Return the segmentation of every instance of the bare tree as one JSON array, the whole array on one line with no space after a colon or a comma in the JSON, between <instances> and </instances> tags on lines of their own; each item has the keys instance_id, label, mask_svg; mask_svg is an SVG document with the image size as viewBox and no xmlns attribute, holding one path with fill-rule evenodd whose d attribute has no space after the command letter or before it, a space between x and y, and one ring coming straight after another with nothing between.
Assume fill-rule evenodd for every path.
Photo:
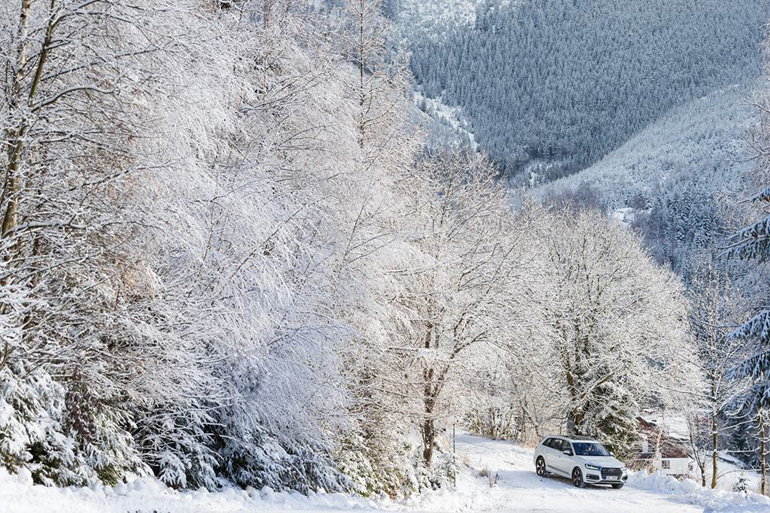
<instances>
[{"instance_id":1,"label":"bare tree","mask_svg":"<svg viewBox=\"0 0 770 513\"><path fill-rule=\"evenodd\" d=\"M689 444L691 452L700 473L702 487L706 487L706 468L708 461L713 456L713 450L708 449L709 445L713 443L712 438L712 433L713 429L711 420L697 409L694 411L688 411L685 415L689 437ZM716 463L712 463L714 472L716 471ZM712 482L716 482L716 478L712 476Z\"/></svg>"},{"instance_id":2,"label":"bare tree","mask_svg":"<svg viewBox=\"0 0 770 513\"><path fill-rule=\"evenodd\" d=\"M361 148L376 153L382 151L382 145L389 138L382 135L392 131L394 116L399 115L403 109L405 92L408 82L407 65L402 55L398 53L392 55L387 48L390 26L383 13L382 0L345 0L344 11L347 22L342 32L343 49L349 60L357 67L357 81L351 88L359 106L357 115L358 133L358 141Z\"/></svg>"},{"instance_id":3,"label":"bare tree","mask_svg":"<svg viewBox=\"0 0 770 513\"><path fill-rule=\"evenodd\" d=\"M758 414L758 437L759 441L758 450L758 454L760 467L759 471L760 475L760 493L763 495L767 495L767 468L768 466L767 459L770 452L770 429L767 425L768 419L768 415L766 409L760 407Z\"/></svg>"}]
</instances>

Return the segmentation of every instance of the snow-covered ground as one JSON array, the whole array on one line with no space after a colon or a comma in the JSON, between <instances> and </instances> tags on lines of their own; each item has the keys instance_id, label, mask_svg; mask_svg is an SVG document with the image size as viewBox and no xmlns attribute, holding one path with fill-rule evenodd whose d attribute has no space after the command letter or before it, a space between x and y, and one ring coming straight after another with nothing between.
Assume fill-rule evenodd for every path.
<instances>
[{"instance_id":1,"label":"snow-covered ground","mask_svg":"<svg viewBox=\"0 0 770 513\"><path fill-rule=\"evenodd\" d=\"M419 91L414 91L414 103L424 113L453 131L462 139L466 139L474 152L478 149L478 144L475 139L475 134L471 131L469 121L463 116L462 109L458 107L452 107L444 104L441 98L434 99L426 97Z\"/></svg>"},{"instance_id":2,"label":"snow-covered ground","mask_svg":"<svg viewBox=\"0 0 770 513\"><path fill-rule=\"evenodd\" d=\"M178 492L168 488L157 480L148 478L139 479L129 484L115 487L71 488L59 489L33 485L29 475L10 476L5 470L0 469L0 513L202 513L291 511L306 512L355 510L364 512L382 509L373 502L340 494L313 494L308 497L295 492L287 493L277 493L268 489L258 490L245 490L229 489L222 492L212 493L206 491Z\"/></svg>"},{"instance_id":3,"label":"snow-covered ground","mask_svg":"<svg viewBox=\"0 0 770 513\"><path fill-rule=\"evenodd\" d=\"M269 490L227 490L216 494L203 491L178 493L151 479L143 479L113 488L107 487L72 489L55 489L32 485L30 475L12 476L0 470L0 512L5 513L201 513L283 511L342 511L509 512L587 512L606 511L636 513L739 512L770 512L770 499L754 494L742 494L704 489L692 481L682 482L660 475L633 475L626 487L621 490L598 488L576 489L566 480L555 478L540 478L534 473L530 449L520 447L508 442L494 441L469 435L460 435L457 441L458 455L464 464L457 480L457 489L430 492L400 503L371 501L338 494L312 494L309 498L296 493L276 493ZM490 479L482 474L497 476L497 482L490 486Z\"/></svg>"},{"instance_id":4,"label":"snow-covered ground","mask_svg":"<svg viewBox=\"0 0 770 513\"><path fill-rule=\"evenodd\" d=\"M412 29L422 28L429 36L438 37L447 29L453 26L469 26L474 24L476 19L476 8L484 4L486 0L401 0L398 12L398 21ZM513 0L499 0L495 7L503 8L511 4Z\"/></svg>"},{"instance_id":5,"label":"snow-covered ground","mask_svg":"<svg viewBox=\"0 0 770 513\"><path fill-rule=\"evenodd\" d=\"M745 495L731 492L708 490L691 481L681 482L668 476L639 474L632 475L627 486L620 490L596 487L577 490L567 479L538 477L533 471L532 450L506 442L489 440L469 435L463 435L458 438L458 452L470 469L458 477L457 491L443 491L421 497L411 502L415 508L431 511L504 512L526 511L549 512L594 512L599 511L673 513L716 511L743 512L770 512L770 499L754 494ZM482 469L499 476L497 484L490 487L488 478L477 476Z\"/></svg>"}]
</instances>

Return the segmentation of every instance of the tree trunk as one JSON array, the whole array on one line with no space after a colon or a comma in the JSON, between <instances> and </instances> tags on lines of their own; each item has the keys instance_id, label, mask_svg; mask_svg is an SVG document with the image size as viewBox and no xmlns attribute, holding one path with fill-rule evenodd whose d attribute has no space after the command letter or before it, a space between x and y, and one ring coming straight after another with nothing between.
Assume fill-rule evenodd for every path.
<instances>
[{"instance_id":1,"label":"tree trunk","mask_svg":"<svg viewBox=\"0 0 770 513\"><path fill-rule=\"evenodd\" d=\"M425 415L422 426L423 450L423 458L427 467L431 467L434 451L436 432L434 418L433 418L436 403L434 390L432 389L430 380L425 384L425 395L424 399ZM432 375L432 369L428 374Z\"/></svg>"},{"instance_id":2,"label":"tree trunk","mask_svg":"<svg viewBox=\"0 0 770 513\"><path fill-rule=\"evenodd\" d=\"M718 440L718 422L715 413L712 419L712 469L711 488L713 489L717 487L717 462Z\"/></svg>"},{"instance_id":3,"label":"tree trunk","mask_svg":"<svg viewBox=\"0 0 770 513\"><path fill-rule=\"evenodd\" d=\"M767 463L766 459L767 453L766 443L767 445L766 432L766 414L763 408L759 410L759 430L760 444L759 448L760 468L760 492L762 496L766 495L767 489Z\"/></svg>"},{"instance_id":4,"label":"tree trunk","mask_svg":"<svg viewBox=\"0 0 770 513\"><path fill-rule=\"evenodd\" d=\"M3 144L7 147L8 163L6 167L0 204L4 208L0 236L5 237L16 224L20 184L19 174L22 156L24 149L23 140L26 130L26 124L23 120L21 124L16 130L9 129L5 131ZM14 66L13 84L11 90L10 105L12 109L21 107L24 102L22 98L22 84L25 74L25 68L27 64L27 42L29 30L29 18L31 7L31 0L22 0L19 17L18 44Z\"/></svg>"},{"instance_id":5,"label":"tree trunk","mask_svg":"<svg viewBox=\"0 0 770 513\"><path fill-rule=\"evenodd\" d=\"M573 406L570 409L567 414L567 430L569 434L581 434L580 431L584 418L584 408L578 403L580 403L575 381L575 375L571 369L568 369L565 374L571 401Z\"/></svg>"},{"instance_id":6,"label":"tree trunk","mask_svg":"<svg viewBox=\"0 0 770 513\"><path fill-rule=\"evenodd\" d=\"M7 362L9 353L10 351L10 346L7 340L4 343L4 348L2 354L2 356L0 356L0 372L4 368Z\"/></svg>"},{"instance_id":7,"label":"tree trunk","mask_svg":"<svg viewBox=\"0 0 770 513\"><path fill-rule=\"evenodd\" d=\"M700 472L701 478L701 483L702 487L706 488L706 478L705 473L706 461L705 457L702 457L699 446L696 439L697 422L697 416L692 419L688 418L687 423L689 434L690 447L692 448L694 458Z\"/></svg>"},{"instance_id":8,"label":"tree trunk","mask_svg":"<svg viewBox=\"0 0 770 513\"><path fill-rule=\"evenodd\" d=\"M582 429L585 417L585 406L574 407L567 413L567 428L568 434L581 435L585 435Z\"/></svg>"},{"instance_id":9,"label":"tree trunk","mask_svg":"<svg viewBox=\"0 0 770 513\"><path fill-rule=\"evenodd\" d=\"M5 181L3 193L3 199L5 209L2 220L2 229L1 234L3 238L9 235L11 231L17 224L17 217L20 189L20 171L23 148L22 137L24 135L17 132L10 132L6 134L6 142L8 145L8 163L5 175Z\"/></svg>"},{"instance_id":10,"label":"tree trunk","mask_svg":"<svg viewBox=\"0 0 770 513\"><path fill-rule=\"evenodd\" d=\"M436 434L434 420L431 418L426 418L423 423L422 432L423 430L423 458L427 467L431 467L434 450L435 440Z\"/></svg>"}]
</instances>

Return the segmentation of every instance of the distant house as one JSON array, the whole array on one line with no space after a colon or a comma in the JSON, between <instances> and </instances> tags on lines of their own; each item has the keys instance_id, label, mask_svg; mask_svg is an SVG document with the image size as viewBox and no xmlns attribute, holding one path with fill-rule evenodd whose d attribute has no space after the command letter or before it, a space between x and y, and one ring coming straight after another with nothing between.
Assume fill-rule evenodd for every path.
<instances>
[{"instance_id":1,"label":"distant house","mask_svg":"<svg viewBox=\"0 0 770 513\"><path fill-rule=\"evenodd\" d=\"M664 429L654 422L640 417L636 417L642 437L638 447L639 451L630 463L629 467L635 470L646 470L650 472L657 472L678 477L689 477L694 469L694 461L688 449L688 441L683 437L667 433Z\"/></svg>"},{"instance_id":2,"label":"distant house","mask_svg":"<svg viewBox=\"0 0 770 513\"><path fill-rule=\"evenodd\" d=\"M630 207L622 207L624 208L619 208L613 211L611 217L616 221L622 226L626 227L630 226L635 222L637 217L635 208Z\"/></svg>"}]
</instances>

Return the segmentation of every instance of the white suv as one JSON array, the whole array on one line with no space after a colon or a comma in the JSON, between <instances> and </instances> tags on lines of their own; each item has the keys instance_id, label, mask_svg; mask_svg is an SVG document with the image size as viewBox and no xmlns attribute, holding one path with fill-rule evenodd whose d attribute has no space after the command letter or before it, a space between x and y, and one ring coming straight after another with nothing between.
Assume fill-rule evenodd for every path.
<instances>
[{"instance_id":1,"label":"white suv","mask_svg":"<svg viewBox=\"0 0 770 513\"><path fill-rule=\"evenodd\" d=\"M537 474L542 477L547 477L550 473L570 478L576 487L583 487L587 484L608 484L617 489L622 488L628 477L627 468L622 462L614 458L611 453L599 442L590 438L578 436L550 436L542 440L535 449L534 460Z\"/></svg>"}]
</instances>

